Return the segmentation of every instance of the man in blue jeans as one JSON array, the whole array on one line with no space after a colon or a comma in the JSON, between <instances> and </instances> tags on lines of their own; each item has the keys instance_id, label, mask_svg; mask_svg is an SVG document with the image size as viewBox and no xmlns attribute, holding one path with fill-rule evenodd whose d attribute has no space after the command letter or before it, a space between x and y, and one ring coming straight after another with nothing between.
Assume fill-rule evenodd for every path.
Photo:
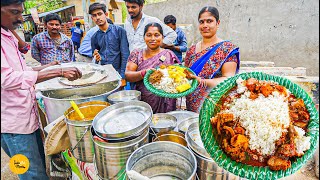
<instances>
[{"instance_id":1,"label":"man in blue jeans","mask_svg":"<svg viewBox=\"0 0 320 180\"><path fill-rule=\"evenodd\" d=\"M24 11L23 6L24 0L1 0L1 147L10 158L18 154L28 157L29 163L29 167L25 173L19 174L19 178L23 180L29 180L33 179L40 180L45 180L49 179L46 173L45 161L45 157L42 139L40 134L40 130L35 91L34 87L36 83L42 82L57 77L64 77L70 80L75 80L81 77L81 72L76 68L60 68L42 71L40 70L57 63L51 63L47 65L33 68L27 67L25 61L20 54L18 44L18 39L14 37L11 31L17 28L23 21L22 12Z\"/></svg>"}]
</instances>

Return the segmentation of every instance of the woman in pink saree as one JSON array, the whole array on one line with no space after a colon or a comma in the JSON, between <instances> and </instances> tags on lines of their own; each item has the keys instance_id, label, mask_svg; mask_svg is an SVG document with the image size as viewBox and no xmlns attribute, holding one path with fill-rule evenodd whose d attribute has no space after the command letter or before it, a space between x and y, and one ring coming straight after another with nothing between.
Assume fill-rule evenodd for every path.
<instances>
[{"instance_id":1,"label":"woman in pink saree","mask_svg":"<svg viewBox=\"0 0 320 180\"><path fill-rule=\"evenodd\" d=\"M141 92L141 100L148 103L152 107L153 113L164 113L176 110L176 99L166 98L160 97L153 94L146 89L143 82L143 79L147 70L156 68L163 64L168 65L180 63L179 59L176 56L172 51L167 49L163 49L160 47L162 43L163 37L163 31L161 25L157 23L151 23L146 26L144 32L144 39L146 43L147 47L146 49L137 49L131 52L130 56L129 56L125 75L127 81L131 83L135 83L134 89Z\"/></svg>"}]
</instances>

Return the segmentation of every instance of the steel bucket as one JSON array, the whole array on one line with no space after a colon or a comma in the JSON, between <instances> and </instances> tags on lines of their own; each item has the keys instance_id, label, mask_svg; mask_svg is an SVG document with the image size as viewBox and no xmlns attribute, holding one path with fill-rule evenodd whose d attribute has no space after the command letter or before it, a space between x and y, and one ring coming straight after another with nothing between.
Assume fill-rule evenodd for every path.
<instances>
[{"instance_id":1,"label":"steel bucket","mask_svg":"<svg viewBox=\"0 0 320 180\"><path fill-rule=\"evenodd\" d=\"M71 106L65 113L65 121L67 125L67 129L71 145L71 151L74 157L79 160L85 162L93 162L94 149L93 148L93 143L89 132L92 125L92 122L95 115L105 108L110 105L108 102L96 101L92 101L90 102L86 102L78 105L80 110L86 118L91 120L82 121L78 114L77 114Z\"/></svg>"},{"instance_id":2,"label":"steel bucket","mask_svg":"<svg viewBox=\"0 0 320 180\"><path fill-rule=\"evenodd\" d=\"M185 138L187 142L188 146L188 148L192 151L195 156L197 160L197 175L200 180L222 180L231 178L231 176L233 176L235 180L237 179L241 179L240 177L234 176L230 173L219 167L213 160L207 152L203 145L200 135L198 122L193 122L188 128L185 134Z\"/></svg>"},{"instance_id":3,"label":"steel bucket","mask_svg":"<svg viewBox=\"0 0 320 180\"><path fill-rule=\"evenodd\" d=\"M154 142L143 146L136 150L129 158L126 165L126 173L128 174L129 171L133 170L139 173L144 176L146 176L151 179L165 179L188 180L196 180L196 170L197 168L196 159L192 152L187 148L177 143L169 142L161 141L163 142ZM129 177L126 178L129 179Z\"/></svg>"},{"instance_id":4,"label":"steel bucket","mask_svg":"<svg viewBox=\"0 0 320 180\"><path fill-rule=\"evenodd\" d=\"M148 142L149 127L145 128L143 133L137 137L128 141L121 141L112 140L112 142L106 142L106 140L99 138L102 140L104 140L104 142L97 140L94 136L98 137L92 127L91 130L91 137L94 144L94 154L95 152L94 164L97 172L100 179L104 179L113 180L121 179L121 177L125 177L125 167L127 160L132 153L137 149L145 144L149 143Z\"/></svg>"},{"instance_id":5,"label":"steel bucket","mask_svg":"<svg viewBox=\"0 0 320 180\"><path fill-rule=\"evenodd\" d=\"M227 178L224 178L229 176L229 172L225 171L221 168L211 159L209 159L196 153L197 152L192 151L192 148L189 147L195 156L197 161L197 175L200 180L212 180L220 179L222 180Z\"/></svg>"},{"instance_id":6,"label":"steel bucket","mask_svg":"<svg viewBox=\"0 0 320 180\"><path fill-rule=\"evenodd\" d=\"M118 89L120 86L120 81L113 81L111 82L103 83L90 86L82 87L78 88L66 89L53 90L41 91L40 93L44 103L47 118L49 124L55 120L65 113L63 112L70 107L70 100L72 100L79 104L83 102L94 101L103 101L107 102L107 96Z\"/></svg>"}]
</instances>

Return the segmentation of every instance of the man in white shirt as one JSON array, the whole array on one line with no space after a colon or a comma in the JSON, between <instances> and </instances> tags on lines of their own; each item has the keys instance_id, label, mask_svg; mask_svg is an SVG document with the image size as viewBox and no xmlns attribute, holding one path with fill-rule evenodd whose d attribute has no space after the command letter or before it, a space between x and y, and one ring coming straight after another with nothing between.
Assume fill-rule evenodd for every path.
<instances>
[{"instance_id":1,"label":"man in white shirt","mask_svg":"<svg viewBox=\"0 0 320 180\"><path fill-rule=\"evenodd\" d=\"M163 44L169 45L173 44L173 43L177 37L177 36L176 32L166 25L159 20L158 18L149 16L143 13L142 11L144 3L144 0L124 0L126 4L127 9L130 16L126 21L124 25L124 29L126 30L129 47L130 52L131 52L135 49L139 49L147 47L146 46L143 35L145 26L149 23L156 22L160 24L162 26L164 34Z\"/></svg>"}]
</instances>

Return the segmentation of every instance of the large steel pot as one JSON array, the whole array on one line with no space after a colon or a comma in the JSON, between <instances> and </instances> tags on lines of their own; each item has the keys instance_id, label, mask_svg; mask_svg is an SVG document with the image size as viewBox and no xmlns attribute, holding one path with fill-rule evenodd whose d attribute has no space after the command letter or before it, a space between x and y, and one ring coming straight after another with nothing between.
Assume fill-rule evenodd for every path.
<instances>
[{"instance_id":1,"label":"large steel pot","mask_svg":"<svg viewBox=\"0 0 320 180\"><path fill-rule=\"evenodd\" d=\"M95 132L92 126L91 133L92 140L94 143L94 154L95 152L94 164L97 172L100 179L104 179L113 180L121 179L121 177L125 176L125 168L127 160L132 153L137 149L143 145L148 143L149 128L146 128L142 134L138 136L133 139L127 141L117 140L113 140L112 142L108 142L96 136Z\"/></svg>"},{"instance_id":2,"label":"large steel pot","mask_svg":"<svg viewBox=\"0 0 320 180\"><path fill-rule=\"evenodd\" d=\"M64 114L64 113L70 106L70 100L74 101L78 104L83 102L94 101L107 101L107 96L111 93L117 90L121 85L119 81L114 81L110 82L104 83L83 87L78 88L66 89L53 90L41 91L40 93L43 100L48 121L50 123L57 119L59 117Z\"/></svg>"},{"instance_id":3,"label":"large steel pot","mask_svg":"<svg viewBox=\"0 0 320 180\"><path fill-rule=\"evenodd\" d=\"M200 180L222 180L227 178L228 180L229 176L229 172L226 171L218 166L213 160L204 148L200 135L198 122L193 122L188 128L185 134L185 136L188 146L188 148L192 151L196 158L197 162L197 175Z\"/></svg>"},{"instance_id":4,"label":"large steel pot","mask_svg":"<svg viewBox=\"0 0 320 180\"><path fill-rule=\"evenodd\" d=\"M163 142L154 142L143 146L133 152L127 161L126 168L126 172L130 174L131 170L135 171L146 177L153 179L166 179L189 180L196 180L196 171L197 167L196 163L196 159L192 152L187 148L177 143L169 142L161 141Z\"/></svg>"},{"instance_id":5,"label":"large steel pot","mask_svg":"<svg viewBox=\"0 0 320 180\"><path fill-rule=\"evenodd\" d=\"M90 130L92 123L94 117L103 109L110 105L108 102L98 101L91 101L89 102L85 102L77 105L80 110L85 117L86 120L82 120L79 116L77 112L71 106L65 113L65 120L71 145L72 153L76 159L84 162L88 162L93 163L93 158L94 152L93 143L91 139Z\"/></svg>"}]
</instances>

